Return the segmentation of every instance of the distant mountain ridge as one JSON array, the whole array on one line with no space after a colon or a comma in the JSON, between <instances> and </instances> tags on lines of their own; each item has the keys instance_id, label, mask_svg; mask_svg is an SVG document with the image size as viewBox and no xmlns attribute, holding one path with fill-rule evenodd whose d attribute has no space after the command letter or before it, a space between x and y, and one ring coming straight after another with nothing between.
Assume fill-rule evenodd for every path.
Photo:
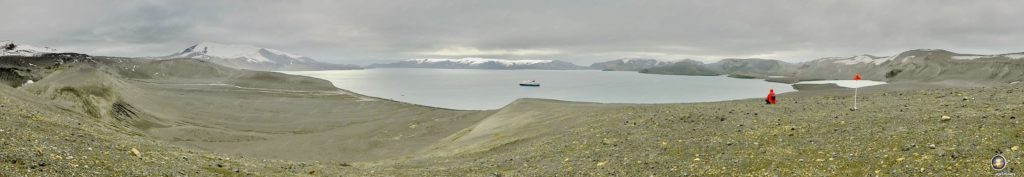
<instances>
[{"instance_id":1,"label":"distant mountain ridge","mask_svg":"<svg viewBox=\"0 0 1024 177\"><path fill-rule=\"evenodd\" d=\"M722 74L718 71L709 67L702 62L688 59L684 60L678 61L669 64L643 69L638 72L642 73L655 74L680 75L685 75L708 76L720 75Z\"/></svg>"},{"instance_id":2,"label":"distant mountain ridge","mask_svg":"<svg viewBox=\"0 0 1024 177\"><path fill-rule=\"evenodd\" d=\"M589 68L593 69L614 71L639 71L644 69L668 65L675 63L671 61L662 61L654 59L630 58L628 59L621 59L595 63L591 64Z\"/></svg>"},{"instance_id":3,"label":"distant mountain ridge","mask_svg":"<svg viewBox=\"0 0 1024 177\"><path fill-rule=\"evenodd\" d=\"M778 60L768 59L761 59L751 58L749 59L723 59L714 63L705 63L693 60L685 60L666 65L657 66L640 70L641 73L680 75L699 75L704 76L723 75L727 75L739 77L759 77L756 75L775 74L783 74L793 71L795 65Z\"/></svg>"},{"instance_id":4,"label":"distant mountain ridge","mask_svg":"<svg viewBox=\"0 0 1024 177\"><path fill-rule=\"evenodd\" d=\"M0 56L24 56L29 57L40 56L44 54L59 53L68 53L70 52L55 49L48 47L40 47L24 44L18 44L12 41L4 40L0 42Z\"/></svg>"},{"instance_id":5,"label":"distant mountain ridge","mask_svg":"<svg viewBox=\"0 0 1024 177\"><path fill-rule=\"evenodd\" d=\"M861 55L846 57L826 57L804 62L792 63L771 59L726 59L713 63L707 64L690 60L640 70L641 73L683 75L726 75L739 78L758 78L782 82L794 82L802 80L823 80L827 79L848 80L854 75L859 73L865 79L881 81L922 81L963 80L975 82L1015 82L1024 81L1024 52L990 55L962 54L939 49L919 49L906 51L892 56Z\"/></svg>"},{"instance_id":6,"label":"distant mountain ridge","mask_svg":"<svg viewBox=\"0 0 1024 177\"><path fill-rule=\"evenodd\" d=\"M707 66L717 71L721 74L725 74L734 77L762 77L772 75L783 75L790 74L795 71L796 65L782 61L773 59L764 59L751 58L747 59L724 59L714 63L708 64Z\"/></svg>"},{"instance_id":7,"label":"distant mountain ridge","mask_svg":"<svg viewBox=\"0 0 1024 177\"><path fill-rule=\"evenodd\" d=\"M308 57L289 53L278 50L247 45L225 44L210 42L202 42L191 46L180 52L157 58L162 59L191 58L209 61L218 64L230 67L243 69L269 71L276 70L336 70L359 69L359 66L327 63L320 62Z\"/></svg>"},{"instance_id":8,"label":"distant mountain ridge","mask_svg":"<svg viewBox=\"0 0 1024 177\"><path fill-rule=\"evenodd\" d=\"M390 63L369 65L378 68L438 68L461 69L542 69L549 70L592 69L638 71L642 73L680 75L699 75L703 76L726 75L739 78L758 78L781 82L794 82L804 80L838 79L847 80L855 74L860 74L864 79L890 82L909 81L921 81L964 80L980 82L1024 82L1024 52L985 55L975 54L962 54L940 49L916 49L889 56L861 55L845 57L826 57L804 62L792 63L771 59L725 59L712 63L705 63L693 60L669 61L660 61L653 59L622 59L595 63L587 67L579 66L572 63L556 60L518 60L475 58L447 59L442 58L428 59L413 59ZM233 45L208 42L203 42L189 47L184 50L158 59L193 58L235 68L254 70L319 70L358 69L358 66L325 63L319 62L311 58L278 50L245 45ZM31 57L61 55L84 57L90 56L49 48L15 43L11 41L0 41L0 57Z\"/></svg>"},{"instance_id":9,"label":"distant mountain ridge","mask_svg":"<svg viewBox=\"0 0 1024 177\"><path fill-rule=\"evenodd\" d=\"M429 68L452 69L531 69L554 70L562 70L585 69L585 67L580 66L567 62L556 60L516 60L500 59L478 58L444 59L446 58L435 58L433 59L412 59L383 64L375 64L368 66L371 68Z\"/></svg>"}]
</instances>

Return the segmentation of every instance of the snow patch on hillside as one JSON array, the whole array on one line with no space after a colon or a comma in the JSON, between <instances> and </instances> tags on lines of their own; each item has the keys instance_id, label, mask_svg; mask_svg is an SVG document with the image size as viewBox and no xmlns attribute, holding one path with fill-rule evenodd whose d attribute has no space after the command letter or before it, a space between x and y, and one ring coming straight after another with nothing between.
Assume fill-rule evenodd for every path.
<instances>
[{"instance_id":1,"label":"snow patch on hillside","mask_svg":"<svg viewBox=\"0 0 1024 177\"><path fill-rule=\"evenodd\" d=\"M52 48L46 47L39 47L30 45L22 44L17 44L12 41L5 40L0 42L0 56L39 56L43 54L52 53L64 53L67 51L63 51ZM15 47L9 51L6 47L13 44Z\"/></svg>"},{"instance_id":2,"label":"snow patch on hillside","mask_svg":"<svg viewBox=\"0 0 1024 177\"><path fill-rule=\"evenodd\" d=\"M1024 59L1024 54L1003 54L1005 55L1000 55L1000 56L1012 59Z\"/></svg>"},{"instance_id":3,"label":"snow patch on hillside","mask_svg":"<svg viewBox=\"0 0 1024 177\"><path fill-rule=\"evenodd\" d=\"M909 59L915 58L917 56L913 55L909 55L911 56L906 56L899 59L902 63L905 63L909 61Z\"/></svg>"},{"instance_id":4,"label":"snow patch on hillside","mask_svg":"<svg viewBox=\"0 0 1024 177\"><path fill-rule=\"evenodd\" d=\"M880 64L893 59L895 57L876 57L869 55L857 55L859 56L855 56L847 58L834 57L830 58L826 58L826 59L837 60L834 63L846 65L855 65L864 63L871 64L879 65Z\"/></svg>"},{"instance_id":5,"label":"snow patch on hillside","mask_svg":"<svg viewBox=\"0 0 1024 177\"><path fill-rule=\"evenodd\" d=\"M879 65L880 65L880 64L888 61L897 60L895 59L899 56L895 55L893 55L891 56L885 57L881 59L880 59L874 64Z\"/></svg>"},{"instance_id":6,"label":"snow patch on hillside","mask_svg":"<svg viewBox=\"0 0 1024 177\"><path fill-rule=\"evenodd\" d=\"M654 65L663 65L675 63L672 61L665 61L654 59L648 59L634 58L632 59L621 59L623 63L630 64L640 64L649 62L653 62Z\"/></svg>"},{"instance_id":7,"label":"snow patch on hillside","mask_svg":"<svg viewBox=\"0 0 1024 177\"><path fill-rule=\"evenodd\" d=\"M952 56L952 59L961 60L972 60L980 58L990 58L994 56L982 55L958 55L956 56Z\"/></svg>"}]
</instances>

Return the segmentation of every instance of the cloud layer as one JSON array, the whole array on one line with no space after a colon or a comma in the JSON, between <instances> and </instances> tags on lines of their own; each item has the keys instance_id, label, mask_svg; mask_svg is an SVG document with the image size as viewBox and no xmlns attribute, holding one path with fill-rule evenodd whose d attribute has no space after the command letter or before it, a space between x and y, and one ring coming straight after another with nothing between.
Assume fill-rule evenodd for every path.
<instances>
[{"instance_id":1,"label":"cloud layer","mask_svg":"<svg viewBox=\"0 0 1024 177\"><path fill-rule=\"evenodd\" d=\"M959 52L988 54L1024 51L1020 44L1024 39L1024 25L1018 18L1024 16L1024 1L920 1L916 0L806 1L765 0L753 1L674 1L604 1L495 1L461 0L428 1L418 0L370 1L109 1L24 1L0 0L5 4L0 38L102 55L131 56L156 56L169 54L201 41L257 45L305 55L328 62L364 64L412 58L441 57L491 57L521 59L562 59L581 64L618 58L643 57L671 60L688 58L709 61L730 57L756 57L800 61L821 57L863 54L888 55L904 50L922 48L941 48Z\"/></svg>"}]
</instances>

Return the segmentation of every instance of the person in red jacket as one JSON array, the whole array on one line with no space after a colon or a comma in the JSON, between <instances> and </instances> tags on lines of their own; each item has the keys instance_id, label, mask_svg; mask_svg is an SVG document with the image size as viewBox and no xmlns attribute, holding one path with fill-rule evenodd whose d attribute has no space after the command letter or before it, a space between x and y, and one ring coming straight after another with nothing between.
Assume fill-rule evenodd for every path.
<instances>
[{"instance_id":1,"label":"person in red jacket","mask_svg":"<svg viewBox=\"0 0 1024 177\"><path fill-rule=\"evenodd\" d=\"M766 102L766 104L775 104L776 102L776 98L773 89L770 89L769 93L765 100Z\"/></svg>"}]
</instances>

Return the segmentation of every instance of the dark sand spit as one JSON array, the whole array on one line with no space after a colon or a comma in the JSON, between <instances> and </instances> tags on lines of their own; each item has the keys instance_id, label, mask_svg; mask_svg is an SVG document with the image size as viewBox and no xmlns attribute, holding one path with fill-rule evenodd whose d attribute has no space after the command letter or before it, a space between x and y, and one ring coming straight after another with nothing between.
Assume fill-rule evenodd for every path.
<instances>
[{"instance_id":1,"label":"dark sand spit","mask_svg":"<svg viewBox=\"0 0 1024 177\"><path fill-rule=\"evenodd\" d=\"M51 56L0 58L0 67L7 68L0 94L0 176L438 176L747 176L856 176L993 175L988 160L999 152L1009 159L1008 172L1021 168L1024 127L1019 124L1024 112L1024 84L971 85L956 81L919 83L903 82L860 89L859 110L852 112L852 89L826 87L779 95L780 105L763 105L759 99L683 104L602 104L533 99L522 99L494 111L468 111L441 109L384 100L340 90L319 79L268 72L237 70L197 60L169 60L157 61L107 57ZM21 85L28 78L35 83Z\"/></svg>"}]
</instances>

